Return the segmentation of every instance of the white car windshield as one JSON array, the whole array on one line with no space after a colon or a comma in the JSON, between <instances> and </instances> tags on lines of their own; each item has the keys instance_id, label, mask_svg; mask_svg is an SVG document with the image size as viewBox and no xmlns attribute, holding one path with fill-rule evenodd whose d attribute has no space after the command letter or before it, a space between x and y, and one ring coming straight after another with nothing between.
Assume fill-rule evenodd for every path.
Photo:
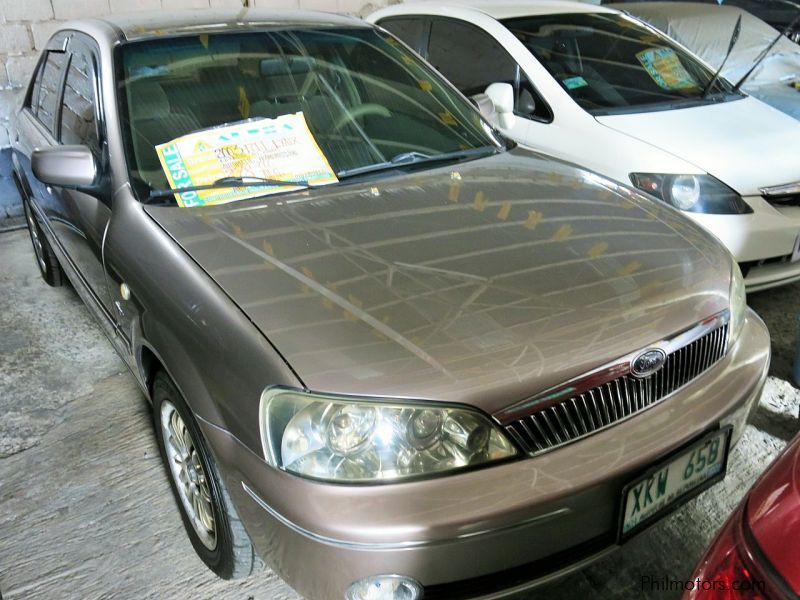
<instances>
[{"instance_id":1,"label":"white car windshield","mask_svg":"<svg viewBox=\"0 0 800 600\"><path fill-rule=\"evenodd\" d=\"M579 105L590 113L599 114L665 109L713 98L718 101L732 96L732 86L722 78L712 84L713 72L666 37L625 15L606 13L574 13L512 19L504 21L505 26L518 37L575 101Z\"/></svg>"}]
</instances>

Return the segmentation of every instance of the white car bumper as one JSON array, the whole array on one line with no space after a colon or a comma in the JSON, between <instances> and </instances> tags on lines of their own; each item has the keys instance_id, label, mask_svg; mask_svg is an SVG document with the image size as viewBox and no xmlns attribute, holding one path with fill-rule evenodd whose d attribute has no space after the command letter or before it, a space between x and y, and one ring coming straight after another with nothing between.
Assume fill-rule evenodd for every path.
<instances>
[{"instance_id":1,"label":"white car bumper","mask_svg":"<svg viewBox=\"0 0 800 600\"><path fill-rule=\"evenodd\" d=\"M743 199L753 208L754 213L743 215L721 215L685 213L719 238L743 267L747 292L757 291L800 280L800 253L796 252L800 235L800 206L773 206L759 196L748 196Z\"/></svg>"}]
</instances>

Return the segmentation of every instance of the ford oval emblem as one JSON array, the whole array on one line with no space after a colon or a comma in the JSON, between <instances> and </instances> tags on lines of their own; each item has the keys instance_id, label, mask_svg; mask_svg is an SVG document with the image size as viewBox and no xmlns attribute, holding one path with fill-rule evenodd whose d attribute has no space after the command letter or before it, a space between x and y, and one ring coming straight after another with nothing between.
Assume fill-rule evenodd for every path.
<instances>
[{"instance_id":1,"label":"ford oval emblem","mask_svg":"<svg viewBox=\"0 0 800 600\"><path fill-rule=\"evenodd\" d=\"M637 355L631 362L631 373L635 376L640 378L645 377L655 372L661 368L666 361L666 354L662 349L653 348L644 351Z\"/></svg>"}]
</instances>

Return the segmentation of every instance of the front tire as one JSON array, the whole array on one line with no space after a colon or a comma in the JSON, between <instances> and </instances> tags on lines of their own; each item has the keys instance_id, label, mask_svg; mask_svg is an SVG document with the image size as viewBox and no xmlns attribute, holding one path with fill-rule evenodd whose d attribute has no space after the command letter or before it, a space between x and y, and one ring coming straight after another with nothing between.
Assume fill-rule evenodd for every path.
<instances>
[{"instance_id":1,"label":"front tire","mask_svg":"<svg viewBox=\"0 0 800 600\"><path fill-rule=\"evenodd\" d=\"M42 229L36 220L32 209L28 200L24 196L22 201L29 233L36 260L38 266L42 277L47 284L54 287L58 287L62 286L65 280L65 276L57 258L44 234Z\"/></svg>"},{"instance_id":2,"label":"front tire","mask_svg":"<svg viewBox=\"0 0 800 600\"><path fill-rule=\"evenodd\" d=\"M154 377L153 394L154 420L159 447L186 531L196 552L207 567L223 579L237 579L249 576L256 567L261 564L225 488L212 456L206 446L200 430L179 391L165 372L161 371Z\"/></svg>"}]
</instances>

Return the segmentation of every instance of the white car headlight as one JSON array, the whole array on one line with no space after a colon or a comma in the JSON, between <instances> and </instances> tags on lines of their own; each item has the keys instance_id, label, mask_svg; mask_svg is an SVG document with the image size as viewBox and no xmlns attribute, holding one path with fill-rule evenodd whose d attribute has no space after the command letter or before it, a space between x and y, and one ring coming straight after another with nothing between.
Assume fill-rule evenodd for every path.
<instances>
[{"instance_id":1,"label":"white car headlight","mask_svg":"<svg viewBox=\"0 0 800 600\"><path fill-rule=\"evenodd\" d=\"M729 333L729 346L732 346L737 340L745 322L747 305L744 279L739 265L733 260L732 269L732 273L730 289L730 310Z\"/></svg>"},{"instance_id":2,"label":"white car headlight","mask_svg":"<svg viewBox=\"0 0 800 600\"><path fill-rule=\"evenodd\" d=\"M681 210L690 210L697 205L700 199L700 183L697 177L693 175L680 175L672 178L668 195L674 205Z\"/></svg>"},{"instance_id":3,"label":"white car headlight","mask_svg":"<svg viewBox=\"0 0 800 600\"><path fill-rule=\"evenodd\" d=\"M260 407L260 427L265 458L269 464L303 476L333 481L349 482L394 481L407 478L446 472L513 457L518 452L497 426L479 412L465 408L366 398L358 398L310 393L286 388L274 387L263 391Z\"/></svg>"}]
</instances>

